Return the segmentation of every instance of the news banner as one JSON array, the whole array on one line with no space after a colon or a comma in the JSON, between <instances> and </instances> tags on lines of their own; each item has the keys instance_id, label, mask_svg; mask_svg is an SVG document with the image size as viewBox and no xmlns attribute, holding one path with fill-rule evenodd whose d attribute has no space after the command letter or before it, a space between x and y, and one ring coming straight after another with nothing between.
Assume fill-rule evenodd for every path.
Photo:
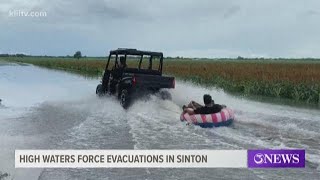
<instances>
[{"instance_id":1,"label":"news banner","mask_svg":"<svg viewBox=\"0 0 320 180\"><path fill-rule=\"evenodd\" d=\"M15 167L18 168L305 168L305 150L299 149L279 149L275 150L267 149L253 150L15 150Z\"/></svg>"}]
</instances>

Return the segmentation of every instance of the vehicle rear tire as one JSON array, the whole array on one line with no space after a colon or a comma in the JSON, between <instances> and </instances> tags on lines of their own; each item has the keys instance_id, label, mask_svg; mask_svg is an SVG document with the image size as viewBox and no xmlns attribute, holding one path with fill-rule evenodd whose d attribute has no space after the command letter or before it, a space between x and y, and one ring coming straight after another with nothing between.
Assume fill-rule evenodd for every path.
<instances>
[{"instance_id":1,"label":"vehicle rear tire","mask_svg":"<svg viewBox=\"0 0 320 180\"><path fill-rule=\"evenodd\" d=\"M102 97L105 93L103 89L103 88L102 84L99 84L96 89L96 94L97 96Z\"/></svg>"},{"instance_id":2,"label":"vehicle rear tire","mask_svg":"<svg viewBox=\"0 0 320 180\"><path fill-rule=\"evenodd\" d=\"M130 99L128 91L125 89L124 88L121 92L120 97L120 103L123 108L126 109L129 107L130 103Z\"/></svg>"},{"instance_id":3,"label":"vehicle rear tire","mask_svg":"<svg viewBox=\"0 0 320 180\"><path fill-rule=\"evenodd\" d=\"M171 95L168 91L164 90L165 91L161 91L159 92L161 99L166 100L172 100L172 96Z\"/></svg>"}]
</instances>

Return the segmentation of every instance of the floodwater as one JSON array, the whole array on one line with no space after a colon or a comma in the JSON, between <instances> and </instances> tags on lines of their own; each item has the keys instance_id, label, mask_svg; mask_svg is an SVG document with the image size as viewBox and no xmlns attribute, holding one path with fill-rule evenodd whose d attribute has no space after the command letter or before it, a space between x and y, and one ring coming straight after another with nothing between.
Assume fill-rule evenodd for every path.
<instances>
[{"instance_id":1,"label":"floodwater","mask_svg":"<svg viewBox=\"0 0 320 180\"><path fill-rule=\"evenodd\" d=\"M114 98L108 97L100 99L95 96L95 88L99 81L98 79L87 79L83 77L59 71L48 70L30 65L26 66L1 63L0 68L0 98L3 102L0 106L0 179L52 179L169 179L251 179L255 180L264 179L320 179L320 109L301 108L277 104L258 102L229 95L213 88L208 89L188 83L177 81L175 90L171 90L173 101L165 101L153 96L148 100L138 100L128 111L124 110ZM249 149L251 148L297 148L306 149L306 168L302 169L183 169L176 168L170 169L151 168L131 169L112 168L112 169L14 169L14 149L21 149L231 149ZM235 110L236 120L232 127L205 129L195 126L187 126L179 120L182 105L191 100L202 101L203 93L210 93L217 103L224 104Z\"/></svg>"}]
</instances>

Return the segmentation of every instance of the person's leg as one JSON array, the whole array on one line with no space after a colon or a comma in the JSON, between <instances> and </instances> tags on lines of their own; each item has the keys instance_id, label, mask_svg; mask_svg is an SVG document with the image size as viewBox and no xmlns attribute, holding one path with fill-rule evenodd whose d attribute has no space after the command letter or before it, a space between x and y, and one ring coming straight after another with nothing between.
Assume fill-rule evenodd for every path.
<instances>
[{"instance_id":1,"label":"person's leg","mask_svg":"<svg viewBox=\"0 0 320 180\"><path fill-rule=\"evenodd\" d=\"M184 106L183 113L194 114L194 109L192 108L185 107Z\"/></svg>"},{"instance_id":2,"label":"person's leg","mask_svg":"<svg viewBox=\"0 0 320 180\"><path fill-rule=\"evenodd\" d=\"M194 101L191 102L195 110L196 109L203 107L203 106L198 103Z\"/></svg>"},{"instance_id":3,"label":"person's leg","mask_svg":"<svg viewBox=\"0 0 320 180\"><path fill-rule=\"evenodd\" d=\"M198 103L194 101L192 101L185 107L190 108L191 108L195 110L195 109L203 107L203 106Z\"/></svg>"},{"instance_id":4,"label":"person's leg","mask_svg":"<svg viewBox=\"0 0 320 180\"><path fill-rule=\"evenodd\" d=\"M192 101L186 106L189 108L193 108L193 101Z\"/></svg>"},{"instance_id":5,"label":"person's leg","mask_svg":"<svg viewBox=\"0 0 320 180\"><path fill-rule=\"evenodd\" d=\"M193 109L192 101L187 105L183 105L182 108L185 113L187 111L184 111L188 108L192 108Z\"/></svg>"}]
</instances>

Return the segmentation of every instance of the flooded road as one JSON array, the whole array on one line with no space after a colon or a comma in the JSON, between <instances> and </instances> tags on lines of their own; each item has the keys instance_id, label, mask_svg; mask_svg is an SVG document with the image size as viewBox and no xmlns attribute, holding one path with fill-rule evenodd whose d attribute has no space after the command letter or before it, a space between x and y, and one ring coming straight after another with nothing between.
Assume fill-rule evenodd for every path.
<instances>
[{"instance_id":1,"label":"flooded road","mask_svg":"<svg viewBox=\"0 0 320 180\"><path fill-rule=\"evenodd\" d=\"M300 108L253 101L229 95L213 88L208 89L184 82L177 82L175 90L171 90L173 101L164 101L154 96L147 100L139 100L127 111L123 110L118 101L110 97L100 99L95 96L95 88L99 81L98 79L90 79L60 71L49 70L33 66L27 66L1 63L0 68L0 98L3 102L0 106L0 174L9 173L7 179L145 179L277 179L320 179L320 109ZM273 169L263 170L241 169L109 169L14 169L14 149L21 149L249 149L251 148L297 148L306 149L306 169ZM191 100L202 102L202 96L205 92L211 94L216 103L225 104L235 110L236 120L232 127L205 129L194 126L186 126L185 123L179 121L181 106Z\"/></svg>"}]
</instances>

